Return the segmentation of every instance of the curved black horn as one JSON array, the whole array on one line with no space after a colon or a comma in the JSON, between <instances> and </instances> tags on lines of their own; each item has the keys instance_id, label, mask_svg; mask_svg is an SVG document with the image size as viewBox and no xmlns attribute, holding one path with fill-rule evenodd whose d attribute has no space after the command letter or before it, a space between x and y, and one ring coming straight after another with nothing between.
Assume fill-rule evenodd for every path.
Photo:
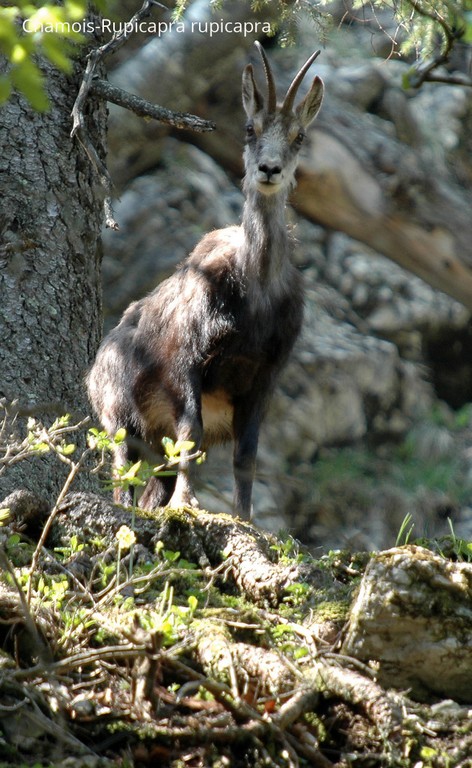
<instances>
[{"instance_id":1,"label":"curved black horn","mask_svg":"<svg viewBox=\"0 0 472 768\"><path fill-rule=\"evenodd\" d=\"M288 113L292 110L295 97L299 87L306 73L321 51L319 50L313 53L301 68L294 78L288 90L283 103L281 112Z\"/></svg>"},{"instance_id":2,"label":"curved black horn","mask_svg":"<svg viewBox=\"0 0 472 768\"><path fill-rule=\"evenodd\" d=\"M268 59L262 46L259 41L255 41L255 44L262 58L268 87L268 112L271 113L275 112L276 106L276 91L274 77Z\"/></svg>"}]
</instances>

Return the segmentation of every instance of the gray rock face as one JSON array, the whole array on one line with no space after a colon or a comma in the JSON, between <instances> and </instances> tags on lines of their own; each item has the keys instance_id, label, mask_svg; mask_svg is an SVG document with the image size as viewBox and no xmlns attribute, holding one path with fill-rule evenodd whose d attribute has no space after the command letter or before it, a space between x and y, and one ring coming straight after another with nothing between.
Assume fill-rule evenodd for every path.
<instances>
[{"instance_id":1,"label":"gray rock face","mask_svg":"<svg viewBox=\"0 0 472 768\"><path fill-rule=\"evenodd\" d=\"M163 159L156 171L137 178L131 183L115 206L115 215L120 227L118 233L107 229L104 233L103 281L107 328L114 326L130 302L146 294L171 273L178 262L184 259L204 234L213 229L226 226L236 221L242 204L242 194L211 158L193 146L169 138L164 141Z\"/></svg>"},{"instance_id":2,"label":"gray rock face","mask_svg":"<svg viewBox=\"0 0 472 768\"><path fill-rule=\"evenodd\" d=\"M472 566L468 563L453 563L420 547L409 547L389 550L374 556L368 566L352 609L347 632L341 652L366 662L376 662L378 679L382 686L410 689L413 696L422 699L439 696L469 702L472 683L472 610L470 604L470 596L472 585Z\"/></svg>"},{"instance_id":3,"label":"gray rock face","mask_svg":"<svg viewBox=\"0 0 472 768\"><path fill-rule=\"evenodd\" d=\"M341 234L336 234L332 238L322 277L346 298L351 309L366 322L368 330L372 333L392 340L406 351L406 340L409 339L409 346L412 352L418 346L421 335L432 335L439 329L457 330L466 327L470 314L464 306L431 287L419 278L408 273L399 266ZM421 352L415 353L418 360Z\"/></svg>"}]
</instances>

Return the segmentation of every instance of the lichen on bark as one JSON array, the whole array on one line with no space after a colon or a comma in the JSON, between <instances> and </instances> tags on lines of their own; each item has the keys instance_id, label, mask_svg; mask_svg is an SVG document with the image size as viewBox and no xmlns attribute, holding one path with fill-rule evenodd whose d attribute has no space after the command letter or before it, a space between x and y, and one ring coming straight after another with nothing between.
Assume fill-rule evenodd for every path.
<instances>
[{"instance_id":1,"label":"lichen on bark","mask_svg":"<svg viewBox=\"0 0 472 768\"><path fill-rule=\"evenodd\" d=\"M101 333L101 293L100 286L102 194L95 172L79 144L70 138L71 123L70 114L81 76L81 66L78 62L73 76L68 76L43 63L51 108L45 114L34 111L21 96L14 94L2 108L0 119L0 191L2 202L0 225L0 332L2 340L2 368L0 380L0 398L7 402L18 401L18 410L24 415L29 413L50 423L57 415L72 411L85 414L87 409L83 384L83 376L95 353ZM40 493L52 501L57 494L63 480L60 472L51 472L47 459L33 462L22 462L11 468L2 479L2 496L21 487ZM88 127L95 143L103 154L106 113L104 106L90 102L87 118ZM16 425L21 429L25 426L20 418ZM3 60L1 70L8 66Z\"/></svg>"}]
</instances>

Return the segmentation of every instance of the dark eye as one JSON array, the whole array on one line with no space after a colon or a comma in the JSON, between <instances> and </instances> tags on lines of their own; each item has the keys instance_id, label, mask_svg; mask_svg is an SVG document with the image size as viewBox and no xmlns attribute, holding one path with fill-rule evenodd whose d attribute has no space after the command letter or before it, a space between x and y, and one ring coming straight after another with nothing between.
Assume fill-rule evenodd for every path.
<instances>
[{"instance_id":1,"label":"dark eye","mask_svg":"<svg viewBox=\"0 0 472 768\"><path fill-rule=\"evenodd\" d=\"M252 137L255 135L255 131L254 127L252 123L248 123L246 126L246 134L248 138Z\"/></svg>"},{"instance_id":2,"label":"dark eye","mask_svg":"<svg viewBox=\"0 0 472 768\"><path fill-rule=\"evenodd\" d=\"M295 143L300 146L302 143L305 137L305 134L301 131L300 131L297 136L295 140Z\"/></svg>"}]
</instances>

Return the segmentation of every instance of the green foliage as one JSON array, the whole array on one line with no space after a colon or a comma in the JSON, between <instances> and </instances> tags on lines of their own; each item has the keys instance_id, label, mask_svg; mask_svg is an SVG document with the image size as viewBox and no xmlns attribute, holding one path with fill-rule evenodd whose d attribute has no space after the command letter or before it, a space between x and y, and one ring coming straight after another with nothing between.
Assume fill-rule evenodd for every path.
<instances>
[{"instance_id":1,"label":"green foliage","mask_svg":"<svg viewBox=\"0 0 472 768\"><path fill-rule=\"evenodd\" d=\"M270 23L272 35L278 34L278 42L283 47L292 44L297 40L299 25L306 24L307 18L314 24L319 39L324 41L328 30L331 26L331 15L321 9L322 2L311 0L298 0L294 3L288 3L284 0L252 0L249 4L251 11L263 18L265 9L271 7L271 18ZM173 20L178 21L182 19L183 15L189 4L189 0L176 0L173 13ZM209 0L212 10L216 12L225 7L225 0Z\"/></svg>"},{"instance_id":2,"label":"green foliage","mask_svg":"<svg viewBox=\"0 0 472 768\"><path fill-rule=\"evenodd\" d=\"M89 429L88 434L88 443L90 447L100 451L109 451L113 449L113 447L121 445L124 441L126 437L126 431L123 427L117 431L114 436L110 437L106 431L98 429L94 427Z\"/></svg>"},{"instance_id":3,"label":"green foliage","mask_svg":"<svg viewBox=\"0 0 472 768\"><path fill-rule=\"evenodd\" d=\"M198 601L195 596L188 597L187 606L182 606L174 604L174 589L167 581L154 611L142 611L139 615L139 621L141 628L149 632L156 633L160 636L160 642L163 647L169 647L175 644L180 638L192 620L198 605Z\"/></svg>"},{"instance_id":4,"label":"green foliage","mask_svg":"<svg viewBox=\"0 0 472 768\"><path fill-rule=\"evenodd\" d=\"M91 9L104 13L110 10L114 0L94 0L93 5L87 0L17 0L17 2L5 2L0 9L0 54L4 55L9 63L8 73L0 75L0 104L5 103L13 89L23 94L33 108L40 112L48 110L49 105L43 72L38 64L37 57L41 56L58 69L68 75L72 72L74 59L94 26L89 15Z\"/></svg>"},{"instance_id":5,"label":"green foliage","mask_svg":"<svg viewBox=\"0 0 472 768\"><path fill-rule=\"evenodd\" d=\"M64 0L59 3L52 0L18 0L0 7L0 54L4 55L9 63L8 71L0 76L0 104L6 101L14 90L22 93L34 109L44 112L49 107L44 75L38 63L38 54L66 75L72 72L74 58L94 26L87 22L90 5L88 0ZM441 55L447 53L456 39L468 43L472 42L472 0L368 0L355 0L353 7L359 9L370 5L375 19L378 11L389 10L398 23L401 53L405 55L415 53L418 58L424 59L438 53L438 35L440 39L439 50ZM263 17L264 9L271 7L272 35L277 33L280 45L285 46L296 41L299 28L309 20L314 26L319 39L324 42L332 25L330 13L323 9L331 4L331 0L298 0L292 4L281 0L273 0L251 0L250 9ZM175 0L172 16L174 21L181 20L190 0ZM111 0L94 0L93 7L103 12L110 10ZM217 13L224 5L225 0L208 0L212 8ZM410 85L411 77L407 73L404 86ZM392 42L394 49L398 42L393 38Z\"/></svg>"},{"instance_id":6,"label":"green foliage","mask_svg":"<svg viewBox=\"0 0 472 768\"><path fill-rule=\"evenodd\" d=\"M2 577L9 585L8 596L14 608L9 633L14 639L1 656L3 685L10 698L4 716L41 713L40 726L55 724L59 705L61 734L72 734L66 749L82 748L79 738L86 732L88 746L96 733L101 745L108 733L118 734L121 753L116 760L124 766L125 752L134 758L141 738L145 762L167 760L169 746L179 756L177 730L187 727L193 741L203 734L204 741L195 748L209 766L220 765L205 752L208 734L239 731L246 743L254 722L264 735L264 749L273 765L288 765L280 760L280 714L295 712L308 689L321 681L320 707L313 705L297 719L295 734L303 734L305 744L316 745L315 759L325 746L345 758L344 740L339 747L331 733L335 709L326 710L331 698L345 700L344 712L350 713L352 685L347 686L347 696L339 687L331 689L334 696L322 696L330 690L321 675L324 666L334 668L332 650L317 635L316 625L326 619L342 624L348 604L343 587L339 598L339 580L356 579L364 562L342 553L329 553L318 565L336 575L337 585L315 590L301 582L287 589L285 605L271 608L248 598L225 594L220 588L236 590L236 580L231 584L231 565L197 567L159 541L153 552L142 545L138 563L128 557L137 538L131 524L109 532L105 541L75 536L53 552L41 545L35 568L29 567L36 552L29 542L26 551L20 533L9 531L7 516L0 532ZM262 690L264 673L240 678L231 655L238 645L256 645L261 658L268 648L293 675L295 687L291 691ZM58 460L76 468L64 447L72 444L68 433L76 428L65 418L46 429L36 422L30 424L26 441L15 445L9 456L40 459L48 449ZM447 766L447 757L440 746L423 745L415 707L415 751L426 767ZM97 430L89 430L88 456L101 457L126 436L123 430L111 438ZM280 563L291 565L301 560L296 542L290 537L272 547ZM210 645L199 640L215 628L222 657L203 658ZM383 760L384 724L381 720L375 758L387 767L404 763ZM17 740L11 765L24 765L23 745ZM450 528L456 553L470 553L470 546L456 537ZM73 567L82 552L90 560L83 572ZM46 747L50 755L56 730L48 727ZM225 745L224 762L234 764L231 744ZM20 550L29 560L18 565L14 559ZM248 751L247 765L267 765L269 760L254 762ZM363 714L361 702L354 709L353 722ZM126 554L130 565L120 570L120 558ZM26 740L36 747L44 733L39 727L40 737ZM170 458L176 459L180 452L170 445ZM364 716L365 725L373 731L375 724ZM227 668L233 671L233 679L222 677ZM358 758L350 745L349 762ZM1 619L8 621L6 600ZM240 750L240 734L233 754ZM215 705L199 708L201 701ZM330 603L330 590L338 596ZM172 758L175 767L181 758ZM130 475L138 477L140 468Z\"/></svg>"},{"instance_id":7,"label":"green foliage","mask_svg":"<svg viewBox=\"0 0 472 768\"><path fill-rule=\"evenodd\" d=\"M403 489L406 495L414 496L421 489L447 494L455 503L465 503L470 495L472 486L470 477L460 455L453 452L444 451L439 462L434 449L445 417L441 416L438 411L433 410L428 419L423 420L422 430L412 430L399 445L383 445L380 451L372 450L367 447L349 447L336 451L327 450L322 452L313 470L314 482L320 496L326 498L340 491L342 478L342 486L351 488L351 493L356 493L356 501L359 506L369 505L372 491L379 488L380 483ZM464 425L469 423L470 412L468 408L456 414L447 422L449 431L459 431ZM424 433L430 431L431 451L424 447Z\"/></svg>"},{"instance_id":8,"label":"green foliage","mask_svg":"<svg viewBox=\"0 0 472 768\"><path fill-rule=\"evenodd\" d=\"M453 768L453 758L446 751L425 745L422 746L420 751L421 763L422 768L434 768L437 766L441 766L441 768Z\"/></svg>"},{"instance_id":9,"label":"green foliage","mask_svg":"<svg viewBox=\"0 0 472 768\"><path fill-rule=\"evenodd\" d=\"M418 58L425 59L438 54L444 54L448 51L452 41L457 38L469 43L472 39L472 7L471 0L393 0L389 3L385 0L354 0L353 5L354 9L364 10L370 6L374 19L377 11L391 10L394 19L398 24L397 31L400 43L400 50L403 55L409 55L414 54ZM396 46L397 40L392 38L392 43Z\"/></svg>"},{"instance_id":10,"label":"green foliage","mask_svg":"<svg viewBox=\"0 0 472 768\"><path fill-rule=\"evenodd\" d=\"M79 541L78 537L75 535L70 538L69 546L59 547L54 548L54 552L62 556L64 560L68 560L72 557L83 551L85 545Z\"/></svg>"},{"instance_id":11,"label":"green foliage","mask_svg":"<svg viewBox=\"0 0 472 768\"><path fill-rule=\"evenodd\" d=\"M2 541L2 545L7 556L12 565L18 568L21 568L25 566L31 561L32 549L32 545L22 540L20 534L16 533L11 533L6 539Z\"/></svg>"},{"instance_id":12,"label":"green foliage","mask_svg":"<svg viewBox=\"0 0 472 768\"><path fill-rule=\"evenodd\" d=\"M192 441L174 441L164 436L162 443L165 455L165 462L160 465L154 466L143 460L135 462L126 462L123 466L115 468L113 477L107 483L109 488L118 487L127 490L145 486L151 477L175 476L177 470L172 468L178 465L182 458L182 453L186 454L186 460L196 460L199 464L204 458L204 454L200 451L191 452L195 445ZM90 430L92 437L91 445L105 452L113 449L113 447L122 443L126 437L126 431L121 429L111 438L105 433L94 428Z\"/></svg>"},{"instance_id":13,"label":"green foliage","mask_svg":"<svg viewBox=\"0 0 472 768\"><path fill-rule=\"evenodd\" d=\"M276 552L280 562L288 564L293 563L301 563L304 559L304 554L299 552L299 542L289 535L283 535L279 534L280 538L276 543L271 545L270 549Z\"/></svg>"},{"instance_id":14,"label":"green foliage","mask_svg":"<svg viewBox=\"0 0 472 768\"><path fill-rule=\"evenodd\" d=\"M299 582L287 586L285 591L286 595L284 598L284 603L294 606L300 605L306 602L312 590L308 584Z\"/></svg>"},{"instance_id":15,"label":"green foliage","mask_svg":"<svg viewBox=\"0 0 472 768\"><path fill-rule=\"evenodd\" d=\"M62 608L63 602L69 591L69 582L66 575L53 576L44 574L40 574L35 586L36 591L36 595L40 602L47 606L52 606L58 609Z\"/></svg>"},{"instance_id":16,"label":"green foliage","mask_svg":"<svg viewBox=\"0 0 472 768\"><path fill-rule=\"evenodd\" d=\"M400 546L409 544L414 527L413 516L408 512L403 520L401 525L396 539L395 546Z\"/></svg>"},{"instance_id":17,"label":"green foliage","mask_svg":"<svg viewBox=\"0 0 472 768\"><path fill-rule=\"evenodd\" d=\"M460 537L455 533L452 521L448 517L448 522L450 530L450 535L441 537L440 539L412 538L413 531L415 526L411 515L407 514L402 522L396 541L396 546L401 546L412 544L423 546L433 551L438 553L445 558L455 561L472 563L472 542L464 539Z\"/></svg>"},{"instance_id":18,"label":"green foliage","mask_svg":"<svg viewBox=\"0 0 472 768\"><path fill-rule=\"evenodd\" d=\"M41 55L57 68L66 73L72 73L73 57L79 45L84 42L85 36L81 30L87 13L88 5L87 0L65 0L60 5L49 0L19 0L16 4L0 8L0 51L10 63L9 72L0 78L0 104L9 98L12 88L23 94L33 108L39 111L46 111L49 105L45 87L44 76L36 60L36 54Z\"/></svg>"},{"instance_id":19,"label":"green foliage","mask_svg":"<svg viewBox=\"0 0 472 768\"><path fill-rule=\"evenodd\" d=\"M276 646L280 651L296 660L299 660L307 656L309 653L308 649L304 646L300 644L300 639L294 626L288 623L289 624L278 624L272 627L270 633L273 640Z\"/></svg>"},{"instance_id":20,"label":"green foliage","mask_svg":"<svg viewBox=\"0 0 472 768\"><path fill-rule=\"evenodd\" d=\"M448 520L450 531L450 535L449 540L450 546L448 554L450 558L452 554L458 561L472 562L472 542L464 540L463 538L456 536L452 522L449 518Z\"/></svg>"}]
</instances>

